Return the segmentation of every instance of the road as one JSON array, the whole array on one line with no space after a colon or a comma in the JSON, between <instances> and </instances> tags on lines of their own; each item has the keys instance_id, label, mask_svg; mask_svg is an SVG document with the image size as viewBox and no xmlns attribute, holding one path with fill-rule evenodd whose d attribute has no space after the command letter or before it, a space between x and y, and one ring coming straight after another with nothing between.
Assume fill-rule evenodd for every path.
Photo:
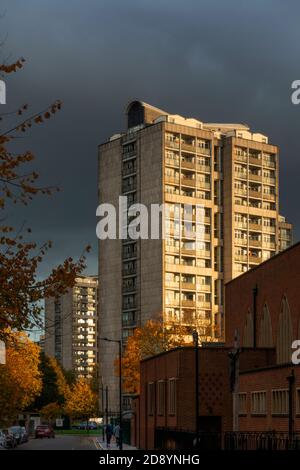
<instances>
[{"instance_id":1,"label":"road","mask_svg":"<svg viewBox=\"0 0 300 470\"><path fill-rule=\"evenodd\" d=\"M53 439L44 438L42 439L30 439L28 443L20 444L22 445L17 446L16 450L97 450L93 439L86 436L66 435L58 435Z\"/></svg>"}]
</instances>

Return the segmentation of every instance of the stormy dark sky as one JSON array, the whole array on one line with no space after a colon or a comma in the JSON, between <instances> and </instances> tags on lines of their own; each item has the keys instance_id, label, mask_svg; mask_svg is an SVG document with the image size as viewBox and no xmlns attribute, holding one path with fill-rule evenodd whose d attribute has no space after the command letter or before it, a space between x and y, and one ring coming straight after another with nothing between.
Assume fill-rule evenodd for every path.
<instances>
[{"instance_id":1,"label":"stormy dark sky","mask_svg":"<svg viewBox=\"0 0 300 470\"><path fill-rule=\"evenodd\" d=\"M124 109L129 99L138 98L171 112L208 121L246 122L253 130L266 133L271 141L281 147L281 167L280 176L281 212L295 224L295 240L299 239L300 106L291 105L291 81L300 78L299 46L300 42L300 3L296 1L266 0L262 1L200 0L67 0L1 0L0 12L3 16L0 22L1 39L6 39L0 57L15 59L23 55L27 61L24 69L7 80L7 104L1 111L13 109L24 103L30 103L32 111L38 111L59 97L64 103L63 109L53 120L31 132L18 142L19 150L32 149L37 156L36 165L43 184L59 184L63 191L51 198L39 197L28 209L20 208L9 212L9 217L20 223L25 219L31 225L38 240L53 240L54 246L43 266L43 272L47 272L54 264L70 255L77 257L88 242L95 248L89 258L88 272L97 273L97 246L95 233L97 196L96 191L97 145L125 127Z\"/></svg>"}]
</instances>

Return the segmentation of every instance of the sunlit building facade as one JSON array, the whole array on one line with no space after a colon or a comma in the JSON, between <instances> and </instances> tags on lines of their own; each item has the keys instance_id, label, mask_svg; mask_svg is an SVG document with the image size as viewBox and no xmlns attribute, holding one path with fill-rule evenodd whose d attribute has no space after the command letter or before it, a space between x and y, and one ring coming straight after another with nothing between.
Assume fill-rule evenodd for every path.
<instances>
[{"instance_id":1,"label":"sunlit building facade","mask_svg":"<svg viewBox=\"0 0 300 470\"><path fill-rule=\"evenodd\" d=\"M278 176L279 172L278 148L268 142L268 137L251 131L245 124L208 123L171 114L140 101L133 101L127 108L127 132L115 135L99 147L99 203L110 203L117 207L120 194L128 197L128 204L143 203L150 210L151 204L165 204L168 213L163 222L168 234L168 238L150 239L99 240L99 276L101 280L101 335L124 340L133 333L135 327L142 325L150 318L161 316L165 324L176 323L197 328L201 341L219 341L223 339L224 314L224 283L259 264L290 244L292 228L279 214ZM114 387L115 378L111 376L111 356L115 354L112 343L102 343L101 348L102 373L104 382Z\"/></svg>"},{"instance_id":2,"label":"sunlit building facade","mask_svg":"<svg viewBox=\"0 0 300 470\"><path fill-rule=\"evenodd\" d=\"M65 295L45 300L45 353L56 358L66 370L73 370L77 377L93 378L98 362L98 280L97 276L81 276L76 278L75 286L68 291Z\"/></svg>"}]
</instances>

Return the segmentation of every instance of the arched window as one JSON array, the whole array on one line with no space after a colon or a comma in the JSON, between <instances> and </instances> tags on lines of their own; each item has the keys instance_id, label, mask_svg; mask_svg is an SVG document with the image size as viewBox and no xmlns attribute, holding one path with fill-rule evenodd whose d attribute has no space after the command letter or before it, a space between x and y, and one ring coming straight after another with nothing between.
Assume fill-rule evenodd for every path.
<instances>
[{"instance_id":1,"label":"arched window","mask_svg":"<svg viewBox=\"0 0 300 470\"><path fill-rule=\"evenodd\" d=\"M291 352L292 336L292 329L291 316L287 298L284 296L282 300L278 324L277 333L277 343L276 347L277 359L277 363L287 363L291 362L291 358L292 350Z\"/></svg>"},{"instance_id":2,"label":"arched window","mask_svg":"<svg viewBox=\"0 0 300 470\"><path fill-rule=\"evenodd\" d=\"M273 344L272 326L271 322L270 313L267 305L265 303L263 310L259 328L258 346L261 347L273 347L274 343Z\"/></svg>"},{"instance_id":3,"label":"arched window","mask_svg":"<svg viewBox=\"0 0 300 470\"><path fill-rule=\"evenodd\" d=\"M245 347L253 347L253 318L252 314L249 309L246 318L246 322L244 327L243 342L242 346Z\"/></svg>"}]
</instances>

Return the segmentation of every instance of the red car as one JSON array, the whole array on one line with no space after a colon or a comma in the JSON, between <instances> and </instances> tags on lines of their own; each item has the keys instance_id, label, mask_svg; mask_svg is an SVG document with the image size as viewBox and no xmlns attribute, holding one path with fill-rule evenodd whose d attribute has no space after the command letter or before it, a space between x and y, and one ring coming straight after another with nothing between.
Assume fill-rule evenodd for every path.
<instances>
[{"instance_id":1,"label":"red car","mask_svg":"<svg viewBox=\"0 0 300 470\"><path fill-rule=\"evenodd\" d=\"M55 434L53 429L52 426L48 425L40 425L36 427L35 434L35 438L41 438L45 437L50 438L55 438Z\"/></svg>"}]
</instances>

